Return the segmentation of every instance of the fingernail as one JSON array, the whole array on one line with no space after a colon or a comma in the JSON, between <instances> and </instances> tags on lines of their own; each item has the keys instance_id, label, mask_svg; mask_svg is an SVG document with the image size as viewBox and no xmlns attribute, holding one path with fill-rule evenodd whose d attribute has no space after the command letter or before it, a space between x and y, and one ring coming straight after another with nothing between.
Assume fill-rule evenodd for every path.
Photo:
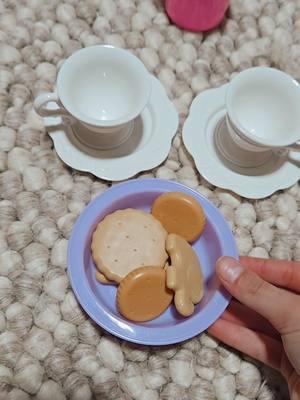
<instances>
[{"instance_id":1,"label":"fingernail","mask_svg":"<svg viewBox=\"0 0 300 400\"><path fill-rule=\"evenodd\" d=\"M222 257L217 261L217 265L216 266L218 275L225 281L229 283L234 283L239 277L242 273L244 269L239 263L238 261L230 257Z\"/></svg>"}]
</instances>

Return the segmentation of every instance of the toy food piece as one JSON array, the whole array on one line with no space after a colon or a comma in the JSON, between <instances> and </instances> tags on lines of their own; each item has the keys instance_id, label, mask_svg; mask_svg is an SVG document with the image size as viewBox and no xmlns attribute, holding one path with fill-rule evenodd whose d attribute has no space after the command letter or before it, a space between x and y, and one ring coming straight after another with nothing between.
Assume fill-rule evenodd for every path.
<instances>
[{"instance_id":1,"label":"toy food piece","mask_svg":"<svg viewBox=\"0 0 300 400\"><path fill-rule=\"evenodd\" d=\"M168 232L178 234L190 242L195 240L200 236L204 229L205 225L205 215L201 206L194 197L182 192L168 192L157 197L152 206L152 213L162 224Z\"/></svg>"},{"instance_id":2,"label":"toy food piece","mask_svg":"<svg viewBox=\"0 0 300 400\"><path fill-rule=\"evenodd\" d=\"M167 287L175 292L174 300L177 311L184 316L190 316L194 311L194 305L200 302L204 293L204 281L200 265L196 254L190 244L183 238L175 234L170 234L167 239L166 248L169 253L171 260L171 266L167 268Z\"/></svg>"},{"instance_id":3,"label":"toy food piece","mask_svg":"<svg viewBox=\"0 0 300 400\"><path fill-rule=\"evenodd\" d=\"M167 233L159 221L150 214L140 210L129 209L119 210L106 216L98 225L93 235L91 247L92 251L92 255L97 268L107 279L118 283L130 272L136 268L147 265L163 268L168 256L165 250L165 244Z\"/></svg>"},{"instance_id":4,"label":"toy food piece","mask_svg":"<svg viewBox=\"0 0 300 400\"><path fill-rule=\"evenodd\" d=\"M157 267L150 266L148 267L141 267L131 272L123 279L118 288L117 293L117 305L120 312L127 319L138 322L147 321L155 318L165 311L172 301L173 297L173 292L166 287L166 274L165 270Z\"/></svg>"},{"instance_id":5,"label":"toy food piece","mask_svg":"<svg viewBox=\"0 0 300 400\"><path fill-rule=\"evenodd\" d=\"M105 284L115 284L115 282L108 280L102 273L97 270L96 271L96 278L100 283Z\"/></svg>"}]
</instances>

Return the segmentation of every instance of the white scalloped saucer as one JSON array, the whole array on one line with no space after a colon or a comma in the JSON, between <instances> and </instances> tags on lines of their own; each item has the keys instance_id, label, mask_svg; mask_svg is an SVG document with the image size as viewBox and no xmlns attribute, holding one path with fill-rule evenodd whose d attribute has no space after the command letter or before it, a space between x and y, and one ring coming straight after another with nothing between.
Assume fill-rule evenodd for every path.
<instances>
[{"instance_id":1,"label":"white scalloped saucer","mask_svg":"<svg viewBox=\"0 0 300 400\"><path fill-rule=\"evenodd\" d=\"M152 76L152 90L150 100L148 104L141 114L134 122L133 132L127 141L115 149L101 150L87 146L74 134L72 126L63 125L60 117L48 117L44 118L44 124L54 143L55 149L58 155L66 164L75 169L82 171L89 172L98 177L105 180L114 181L124 180L133 176L142 171L149 170L157 166L166 159L170 150L172 140L178 128L178 115L174 105L169 99L163 86L158 79ZM48 107L54 108L52 104Z\"/></svg>"},{"instance_id":2,"label":"white scalloped saucer","mask_svg":"<svg viewBox=\"0 0 300 400\"><path fill-rule=\"evenodd\" d=\"M218 152L215 146L214 139L214 134L216 129L222 130L222 134L226 134L226 127L224 123L225 112L225 96L227 84L220 87L220 88L208 90L198 95L194 100L191 106L189 115L183 127L183 141L186 148L194 159L197 168L200 174L208 181L214 185L221 188L230 190L246 198L258 199L267 197L276 191L282 189L289 187L296 183L300 178L300 153L294 152L285 153L283 157L274 152L268 161L264 164L256 167L248 168L242 168L234 165L225 160Z\"/></svg>"}]
</instances>

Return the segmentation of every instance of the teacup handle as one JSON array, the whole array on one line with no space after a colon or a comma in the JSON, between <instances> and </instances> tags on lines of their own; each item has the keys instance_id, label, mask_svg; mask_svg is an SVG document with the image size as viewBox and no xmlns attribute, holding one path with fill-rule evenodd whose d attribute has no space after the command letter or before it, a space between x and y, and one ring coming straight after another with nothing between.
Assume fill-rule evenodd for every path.
<instances>
[{"instance_id":1,"label":"teacup handle","mask_svg":"<svg viewBox=\"0 0 300 400\"><path fill-rule=\"evenodd\" d=\"M75 120L65 109L62 105L56 93L52 93L48 92L50 93L43 93L38 96L34 101L34 108L37 113L38 114L43 117L52 117L59 116L63 118L64 123L70 124L74 124ZM57 107L56 109L50 109L46 108L47 104L49 103L52 102L56 103Z\"/></svg>"}]
</instances>

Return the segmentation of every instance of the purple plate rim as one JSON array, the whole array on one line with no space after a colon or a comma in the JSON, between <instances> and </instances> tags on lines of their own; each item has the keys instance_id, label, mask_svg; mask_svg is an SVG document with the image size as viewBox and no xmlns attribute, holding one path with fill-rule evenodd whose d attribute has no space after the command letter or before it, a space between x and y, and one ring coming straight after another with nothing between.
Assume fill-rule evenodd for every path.
<instances>
[{"instance_id":1,"label":"purple plate rim","mask_svg":"<svg viewBox=\"0 0 300 400\"><path fill-rule=\"evenodd\" d=\"M91 319L109 333L124 340L138 344L158 346L175 344L190 339L206 330L210 325L218 319L227 307L231 298L230 294L222 287L217 291L212 300L200 314L188 319L175 327L148 327L142 324L136 324L114 316L98 305L92 292L87 285L84 268L78 268L78 260L83 260L84 248L84 240L91 226L95 221L95 214L109 203L116 200L121 196L141 192L143 188L149 191L182 191L196 197L205 208L206 212L214 214L223 225L223 229L227 230L227 234L219 237L223 254L226 246L226 255L239 259L238 251L234 237L228 223L218 209L206 198L194 190L178 182L156 178L144 178L142 179L132 179L121 183L115 184L94 198L81 213L74 226L68 243L67 270L71 286L75 295L81 306Z\"/></svg>"}]
</instances>

